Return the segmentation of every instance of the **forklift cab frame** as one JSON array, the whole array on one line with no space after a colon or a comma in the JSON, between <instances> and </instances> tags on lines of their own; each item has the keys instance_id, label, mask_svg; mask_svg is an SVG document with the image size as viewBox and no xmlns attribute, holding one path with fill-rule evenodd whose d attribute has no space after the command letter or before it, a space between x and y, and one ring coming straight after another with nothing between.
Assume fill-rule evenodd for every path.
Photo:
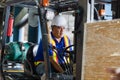
<instances>
[{"instance_id":1,"label":"forklift cab frame","mask_svg":"<svg viewBox=\"0 0 120 80\"><path fill-rule=\"evenodd\" d=\"M64 1L53 1L49 2L49 6L47 2L48 2L47 0L43 0L42 2L35 0L36 1L17 0L11 0L13 1L9 1L5 3L6 6L5 11L6 15L5 13L5 19L4 30L3 30L4 32L2 36L2 49L0 61L2 63L3 61L4 52L5 48L6 39L6 35L8 23L8 16L10 13L10 6L18 6L22 4L25 6L34 6L34 5L37 6L38 10L38 15L40 20L41 28L42 36L43 46L44 44L43 48L45 63L46 74L46 78L47 80L51 80L52 78L50 70L50 66L49 62L50 63L48 58L49 56L48 57L48 52L47 52L49 48L48 45L49 43L48 38L47 23L46 14L45 16L47 8L49 8L53 10L58 13L69 11L74 11L75 18L74 31L73 30L74 36L74 51L76 56L77 52L77 48L78 50L77 44L78 46L77 42L80 40L82 39L79 39L78 41L78 36L75 36L79 34L83 31L83 27L82 29L81 24L83 20L83 8L78 5L78 1L68 1L70 0ZM1 71L0 72L2 76L1 76L3 80L5 80L4 78L4 74L2 66L2 64L0 66L1 70L0 68ZM74 62L76 63L76 59ZM82 61L79 62L82 63ZM31 4L32 2L32 5ZM43 4L40 4L41 3Z\"/></svg>"}]
</instances>

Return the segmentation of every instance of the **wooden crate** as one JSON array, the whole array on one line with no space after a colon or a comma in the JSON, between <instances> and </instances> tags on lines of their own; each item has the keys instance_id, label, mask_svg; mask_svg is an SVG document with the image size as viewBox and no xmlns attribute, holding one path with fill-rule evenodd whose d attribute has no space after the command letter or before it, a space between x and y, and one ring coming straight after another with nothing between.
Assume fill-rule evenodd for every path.
<instances>
[{"instance_id":1,"label":"wooden crate","mask_svg":"<svg viewBox=\"0 0 120 80\"><path fill-rule=\"evenodd\" d=\"M120 21L118 18L117 20L105 21L91 23L87 23L85 24L84 35L83 57L83 61L82 74L82 80L109 80L111 75L112 74L107 73L105 70L105 68L110 67L120 67Z\"/></svg>"}]
</instances>

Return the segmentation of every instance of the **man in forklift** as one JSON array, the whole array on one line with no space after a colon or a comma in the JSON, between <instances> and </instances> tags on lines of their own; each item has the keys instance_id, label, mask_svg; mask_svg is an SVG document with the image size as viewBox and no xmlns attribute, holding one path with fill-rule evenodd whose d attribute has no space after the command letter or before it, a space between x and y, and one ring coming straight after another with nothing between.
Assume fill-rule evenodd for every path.
<instances>
[{"instance_id":1,"label":"man in forklift","mask_svg":"<svg viewBox=\"0 0 120 80\"><path fill-rule=\"evenodd\" d=\"M65 18L61 15L57 15L53 18L51 26L52 30L50 34L51 34L50 37L50 45L49 52L49 56L50 60L49 58L51 64L51 68L52 72L60 73L64 73L65 71L65 67L66 69L65 64L68 63L69 63L68 53L64 52L64 49L69 46L71 45L70 40L68 37L69 36L63 35L65 27L67 26L67 22ZM44 68L45 68L44 64L43 60L44 61L42 50L41 45L42 47L42 43L39 43L39 45L36 57L35 58L36 71L39 75L43 75L44 71L45 72ZM72 50L72 48L69 48L69 50ZM64 58L67 57L66 59Z\"/></svg>"}]
</instances>

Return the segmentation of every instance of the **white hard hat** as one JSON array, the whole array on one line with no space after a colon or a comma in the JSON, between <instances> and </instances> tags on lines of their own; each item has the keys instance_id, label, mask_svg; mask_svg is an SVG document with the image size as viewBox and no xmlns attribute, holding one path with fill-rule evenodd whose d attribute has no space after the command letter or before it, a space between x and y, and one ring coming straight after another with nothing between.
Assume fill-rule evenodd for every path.
<instances>
[{"instance_id":1,"label":"white hard hat","mask_svg":"<svg viewBox=\"0 0 120 80\"><path fill-rule=\"evenodd\" d=\"M54 17L52 21L52 24L50 25L54 25L62 27L66 27L67 26L67 22L65 18L61 15L58 15Z\"/></svg>"}]
</instances>

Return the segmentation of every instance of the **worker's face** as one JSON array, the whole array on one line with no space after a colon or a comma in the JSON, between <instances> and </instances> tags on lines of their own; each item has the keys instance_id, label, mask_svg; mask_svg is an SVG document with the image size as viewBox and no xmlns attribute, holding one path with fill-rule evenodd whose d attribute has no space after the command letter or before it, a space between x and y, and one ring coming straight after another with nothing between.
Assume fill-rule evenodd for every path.
<instances>
[{"instance_id":1,"label":"worker's face","mask_svg":"<svg viewBox=\"0 0 120 80\"><path fill-rule=\"evenodd\" d=\"M63 32L65 28L66 27L58 26L53 26L52 28L52 32L55 37L57 38L61 38L63 36Z\"/></svg>"}]
</instances>

